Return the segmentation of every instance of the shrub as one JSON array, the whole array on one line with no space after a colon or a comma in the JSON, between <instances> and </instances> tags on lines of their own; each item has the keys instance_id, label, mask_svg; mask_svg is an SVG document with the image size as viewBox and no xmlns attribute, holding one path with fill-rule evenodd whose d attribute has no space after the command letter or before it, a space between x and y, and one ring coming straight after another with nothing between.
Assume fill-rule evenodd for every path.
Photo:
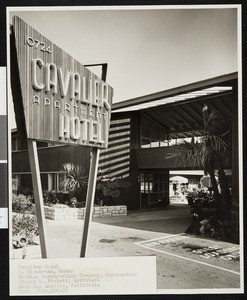
<instances>
[{"instance_id":1,"label":"shrub","mask_svg":"<svg viewBox=\"0 0 247 300\"><path fill-rule=\"evenodd\" d=\"M18 195L13 195L12 198L12 210L18 213L12 217L12 232L13 236L24 236L28 239L28 243L33 243L33 240L34 236L38 235L38 227L36 218L35 213L35 206L32 202L32 197L28 196L27 198L25 195L20 194Z\"/></svg>"},{"instance_id":2,"label":"shrub","mask_svg":"<svg viewBox=\"0 0 247 300\"><path fill-rule=\"evenodd\" d=\"M33 202L32 197L27 197L21 194L17 195L12 194L12 209L14 212L23 213L21 214L29 213L34 214L35 212L35 205L31 202Z\"/></svg>"},{"instance_id":3,"label":"shrub","mask_svg":"<svg viewBox=\"0 0 247 300\"><path fill-rule=\"evenodd\" d=\"M86 204L86 202L84 201L80 202L77 202L76 204L76 208L84 208Z\"/></svg>"},{"instance_id":4,"label":"shrub","mask_svg":"<svg viewBox=\"0 0 247 300\"><path fill-rule=\"evenodd\" d=\"M35 216L26 214L19 214L12 217L12 232L13 236L25 236L28 240L28 242L32 244L33 242L34 237L38 235L38 226L37 221Z\"/></svg>"},{"instance_id":5,"label":"shrub","mask_svg":"<svg viewBox=\"0 0 247 300\"><path fill-rule=\"evenodd\" d=\"M23 187L21 186L18 190L18 194L21 194L25 196L32 196L33 194L33 190L31 188L27 187Z\"/></svg>"},{"instance_id":6,"label":"shrub","mask_svg":"<svg viewBox=\"0 0 247 300\"><path fill-rule=\"evenodd\" d=\"M95 200L95 204L102 205L113 205L120 204L118 202L121 192L121 190L127 189L129 188L131 184L120 177L117 177L111 178L107 175L104 176L100 175L97 179L96 191Z\"/></svg>"},{"instance_id":7,"label":"shrub","mask_svg":"<svg viewBox=\"0 0 247 300\"><path fill-rule=\"evenodd\" d=\"M43 192L43 194L44 204L48 206L52 206L51 205L59 203L59 199L57 195L57 192L55 191L50 191L46 192Z\"/></svg>"},{"instance_id":8,"label":"shrub","mask_svg":"<svg viewBox=\"0 0 247 300\"><path fill-rule=\"evenodd\" d=\"M188 192L186 198L187 196L188 204L192 207L196 207L198 206L202 208L212 208L216 207L215 201L211 194L202 190L195 190L191 192Z\"/></svg>"},{"instance_id":9,"label":"shrub","mask_svg":"<svg viewBox=\"0 0 247 300\"><path fill-rule=\"evenodd\" d=\"M57 204L68 204L69 202L69 195L65 193L56 191L49 191L47 192L43 192L44 204L47 206L51 206Z\"/></svg>"}]
</instances>

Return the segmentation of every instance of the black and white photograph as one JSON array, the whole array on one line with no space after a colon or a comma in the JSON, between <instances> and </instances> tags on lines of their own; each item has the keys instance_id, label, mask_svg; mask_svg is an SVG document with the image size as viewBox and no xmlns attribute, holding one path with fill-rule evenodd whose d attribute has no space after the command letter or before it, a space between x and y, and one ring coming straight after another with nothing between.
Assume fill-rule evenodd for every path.
<instances>
[{"instance_id":1,"label":"black and white photograph","mask_svg":"<svg viewBox=\"0 0 247 300\"><path fill-rule=\"evenodd\" d=\"M10 282L12 295L35 295L138 294L243 293L243 247L242 132L241 5L155 6L96 7L7 7L7 72L8 100L9 224Z\"/></svg>"}]
</instances>

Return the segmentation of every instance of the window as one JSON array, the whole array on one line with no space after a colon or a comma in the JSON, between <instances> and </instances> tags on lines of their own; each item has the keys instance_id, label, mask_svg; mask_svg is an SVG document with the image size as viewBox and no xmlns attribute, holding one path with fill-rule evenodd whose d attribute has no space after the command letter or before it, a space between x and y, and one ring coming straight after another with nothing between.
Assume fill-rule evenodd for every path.
<instances>
[{"instance_id":1,"label":"window","mask_svg":"<svg viewBox=\"0 0 247 300\"><path fill-rule=\"evenodd\" d=\"M169 139L169 146L178 145L184 144L185 142L190 143L191 143L192 139L192 137L179 138L173 137L175 138L171 137L173 138ZM194 143L202 143L203 137L204 136L194 136ZM191 132L186 134L189 134L187 135L191 134Z\"/></svg>"},{"instance_id":2,"label":"window","mask_svg":"<svg viewBox=\"0 0 247 300\"><path fill-rule=\"evenodd\" d=\"M49 191L53 190L58 191L66 191L65 189L61 187L61 183L63 180L65 175L62 173L51 173L49 174L48 175L48 189Z\"/></svg>"},{"instance_id":3,"label":"window","mask_svg":"<svg viewBox=\"0 0 247 300\"><path fill-rule=\"evenodd\" d=\"M154 205L164 204L166 199L168 199L168 192L169 188L168 183L168 173L166 172L159 172L145 171L140 173L140 183L141 203L141 207L150 207Z\"/></svg>"},{"instance_id":4,"label":"window","mask_svg":"<svg viewBox=\"0 0 247 300\"><path fill-rule=\"evenodd\" d=\"M41 179L42 189L44 190L48 190L48 174L41 174Z\"/></svg>"},{"instance_id":5,"label":"window","mask_svg":"<svg viewBox=\"0 0 247 300\"><path fill-rule=\"evenodd\" d=\"M192 137L191 136L193 131L187 132L183 132L183 134L175 133L169 135L164 128L156 123L148 117L144 115L142 115L141 120L141 148L147 148L162 147L178 145L182 144L186 142L191 142ZM194 136L194 142L197 143L201 143L203 138L204 137L200 135L200 132L196 132L198 136Z\"/></svg>"},{"instance_id":6,"label":"window","mask_svg":"<svg viewBox=\"0 0 247 300\"><path fill-rule=\"evenodd\" d=\"M144 148L148 148L161 147L168 146L168 135L163 127L157 124L149 118L145 116L142 116L141 121L141 147Z\"/></svg>"},{"instance_id":7,"label":"window","mask_svg":"<svg viewBox=\"0 0 247 300\"><path fill-rule=\"evenodd\" d=\"M12 147L12 151L14 151L18 150L18 140L16 135L14 136L12 135L11 143Z\"/></svg>"}]
</instances>

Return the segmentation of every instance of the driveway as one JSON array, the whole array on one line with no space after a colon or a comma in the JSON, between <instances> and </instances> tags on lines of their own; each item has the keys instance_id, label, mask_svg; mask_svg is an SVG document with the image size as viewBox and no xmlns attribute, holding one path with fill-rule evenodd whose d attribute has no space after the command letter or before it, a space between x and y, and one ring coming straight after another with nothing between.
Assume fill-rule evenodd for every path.
<instances>
[{"instance_id":1,"label":"driveway","mask_svg":"<svg viewBox=\"0 0 247 300\"><path fill-rule=\"evenodd\" d=\"M104 224L109 224L115 226L144 230L156 232L168 233L172 234L181 233L185 231L191 223L190 209L187 204L177 204L175 203L166 208L157 208L146 210L128 211L128 215L126 216L114 218L95 218L94 221Z\"/></svg>"},{"instance_id":2,"label":"driveway","mask_svg":"<svg viewBox=\"0 0 247 300\"><path fill-rule=\"evenodd\" d=\"M158 288L165 291L181 289L199 289L240 288L240 270L239 249L238 245L213 240L184 234L184 232L191 222L188 205L175 205L175 204L164 210L136 211L128 212L128 216L94 219L91 223L88 246L87 250L86 257L110 257L155 255L157 263L157 276ZM48 241L47 242L48 258L78 258L79 256L82 236L83 220L69 221L58 221L46 220ZM32 258L40 257L40 251L39 246L36 246L36 253L33 253Z\"/></svg>"},{"instance_id":3,"label":"driveway","mask_svg":"<svg viewBox=\"0 0 247 300\"><path fill-rule=\"evenodd\" d=\"M89 244L86 255L88 257L105 257L124 256L155 255L157 260L157 280L159 289L184 289L239 288L240 284L240 279L239 246L234 244L186 235L184 232L191 222L188 205L172 205L168 209L145 211L146 210L129 212L127 216L112 218L102 218L94 219L90 228ZM49 251L51 257L79 257L82 233L83 221L78 221L74 222L60 222L48 221Z\"/></svg>"}]
</instances>

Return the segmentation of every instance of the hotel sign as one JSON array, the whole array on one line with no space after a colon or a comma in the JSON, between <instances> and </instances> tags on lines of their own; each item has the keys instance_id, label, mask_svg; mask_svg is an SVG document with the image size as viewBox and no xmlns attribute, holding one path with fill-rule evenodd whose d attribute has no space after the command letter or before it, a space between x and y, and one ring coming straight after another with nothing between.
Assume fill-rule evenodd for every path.
<instances>
[{"instance_id":1,"label":"hotel sign","mask_svg":"<svg viewBox=\"0 0 247 300\"><path fill-rule=\"evenodd\" d=\"M69 55L19 18L16 15L13 19L13 30L14 34L20 81L27 138L39 141L91 146L101 148L106 148L108 143L108 136L110 121L111 108L113 93L113 89L98 77Z\"/></svg>"}]
</instances>

